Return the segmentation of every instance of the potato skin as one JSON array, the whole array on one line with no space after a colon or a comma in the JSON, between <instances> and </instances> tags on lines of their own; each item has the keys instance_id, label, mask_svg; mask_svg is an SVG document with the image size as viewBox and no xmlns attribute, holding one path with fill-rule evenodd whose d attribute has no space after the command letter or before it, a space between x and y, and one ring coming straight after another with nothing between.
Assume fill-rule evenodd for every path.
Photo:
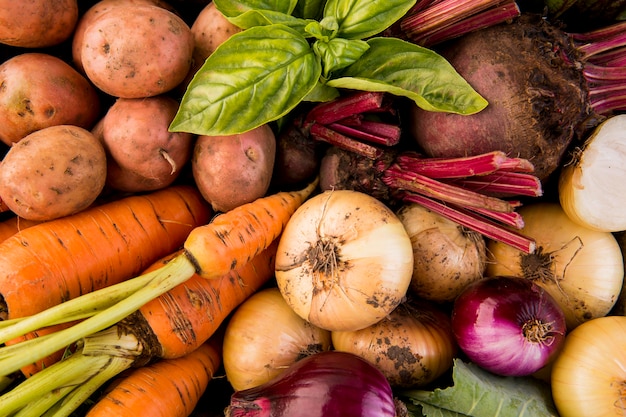
<instances>
[{"instance_id":1,"label":"potato skin","mask_svg":"<svg viewBox=\"0 0 626 417\"><path fill-rule=\"evenodd\" d=\"M84 29L80 57L86 75L100 90L114 97L129 98L151 97L170 91L184 80L191 65L194 43L190 28L179 16L161 7L142 4L129 4L112 8L95 19Z\"/></svg>"},{"instance_id":2,"label":"potato skin","mask_svg":"<svg viewBox=\"0 0 626 417\"><path fill-rule=\"evenodd\" d=\"M64 61L52 55L32 52L14 56L0 65L0 127L0 140L6 144L17 142L25 136L37 130L50 126L68 124L90 129L97 119L100 111L100 99L96 90L86 78Z\"/></svg>"},{"instance_id":3,"label":"potato skin","mask_svg":"<svg viewBox=\"0 0 626 417\"><path fill-rule=\"evenodd\" d=\"M276 151L276 139L274 133L268 125L263 125L255 129L241 134L222 136L199 136L196 141L191 161L192 173L197 186L203 196L212 206L215 211L225 212L263 196L267 192L271 180Z\"/></svg>"},{"instance_id":4,"label":"potato skin","mask_svg":"<svg viewBox=\"0 0 626 417\"><path fill-rule=\"evenodd\" d=\"M29 220L45 221L79 212L93 203L104 187L106 176L106 159L104 148L91 132L80 127L69 125L58 125L45 128L32 133L11 147L0 164L0 197L15 214Z\"/></svg>"},{"instance_id":5,"label":"potato skin","mask_svg":"<svg viewBox=\"0 0 626 417\"><path fill-rule=\"evenodd\" d=\"M39 48L57 45L70 38L78 19L79 12L77 0L0 0L0 43L16 47L31 48Z\"/></svg>"},{"instance_id":6,"label":"potato skin","mask_svg":"<svg viewBox=\"0 0 626 417\"><path fill-rule=\"evenodd\" d=\"M113 189L130 192L151 191L163 188L173 183L177 178L183 167L191 159L194 135L184 132L169 132L168 128L178 109L178 102L169 96L162 95L153 97L132 99L118 98L103 117L101 125L101 139L107 153L108 164L107 185Z\"/></svg>"}]
</instances>

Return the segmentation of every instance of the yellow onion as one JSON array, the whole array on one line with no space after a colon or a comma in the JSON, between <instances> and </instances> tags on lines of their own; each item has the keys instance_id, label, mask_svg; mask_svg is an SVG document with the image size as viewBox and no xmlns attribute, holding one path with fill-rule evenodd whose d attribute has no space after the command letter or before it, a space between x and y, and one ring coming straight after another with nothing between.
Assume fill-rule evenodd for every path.
<instances>
[{"instance_id":1,"label":"yellow onion","mask_svg":"<svg viewBox=\"0 0 626 417\"><path fill-rule=\"evenodd\" d=\"M278 287L287 302L299 316L321 328L329 330L357 330L378 322L396 308L404 299L411 279L413 267L413 255L411 242L403 225L393 211L384 204L368 194L349 190L334 190L324 192L309 199L293 214L286 226L280 239L276 259L276 279Z\"/></svg>"},{"instance_id":2,"label":"yellow onion","mask_svg":"<svg viewBox=\"0 0 626 417\"><path fill-rule=\"evenodd\" d=\"M452 301L469 284L483 277L486 261L486 245L483 236L417 204L405 204L396 213L404 225L412 242L414 259L414 267L412 279L409 290L418 297L429 300L438 301Z\"/></svg>"},{"instance_id":3,"label":"yellow onion","mask_svg":"<svg viewBox=\"0 0 626 417\"><path fill-rule=\"evenodd\" d=\"M626 193L622 192L626 180L626 114L620 114L609 118L596 127L581 149L576 154L573 162L564 166L560 174L558 188L561 205L568 216L576 223L595 230L614 232L626 230L626 212L623 208L626 203Z\"/></svg>"},{"instance_id":4,"label":"yellow onion","mask_svg":"<svg viewBox=\"0 0 626 417\"><path fill-rule=\"evenodd\" d=\"M295 362L312 354L329 350L331 343L330 332L316 327L296 315L286 303L277 288L268 288L254 294L238 307L229 321L225 329L223 349L223 363L227 379L235 390L247 389L263 384L282 373Z\"/></svg>"},{"instance_id":5,"label":"yellow onion","mask_svg":"<svg viewBox=\"0 0 626 417\"><path fill-rule=\"evenodd\" d=\"M573 222L565 213L558 203L544 202L527 205L518 210L524 219L525 225L520 233L535 239L537 247L534 253L527 254L501 243L492 241L488 243L488 252L490 256L486 270L487 276L507 275L527 278L546 289L563 310L569 331L587 320L607 315L615 304L621 290L624 276L624 267L622 254L616 239L612 233L593 230Z\"/></svg>"},{"instance_id":6,"label":"yellow onion","mask_svg":"<svg viewBox=\"0 0 626 417\"><path fill-rule=\"evenodd\" d=\"M457 349L452 331L450 316L438 307L428 302L411 300L401 304L386 318L366 328L357 331L331 332L334 349L358 355L372 363L383 373L393 387L421 387L433 381L451 368Z\"/></svg>"},{"instance_id":7,"label":"yellow onion","mask_svg":"<svg viewBox=\"0 0 626 417\"><path fill-rule=\"evenodd\" d=\"M607 316L585 322L568 334L562 350L557 357L552 367L551 384L553 398L560 417L589 417L622 416L626 414L626 316Z\"/></svg>"}]
</instances>

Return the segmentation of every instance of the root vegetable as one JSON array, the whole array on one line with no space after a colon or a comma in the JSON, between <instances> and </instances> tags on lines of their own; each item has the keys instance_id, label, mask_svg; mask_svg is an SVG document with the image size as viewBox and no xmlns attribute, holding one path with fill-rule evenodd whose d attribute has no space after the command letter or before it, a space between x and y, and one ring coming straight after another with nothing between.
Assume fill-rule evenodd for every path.
<instances>
[{"instance_id":1,"label":"root vegetable","mask_svg":"<svg viewBox=\"0 0 626 417\"><path fill-rule=\"evenodd\" d=\"M57 125L39 130L28 135L12 146L0 164L0 197L15 214L29 220L45 221L73 214L83 210L93 203L103 190L106 179L106 157L104 149L95 136L85 129L70 125Z\"/></svg>"},{"instance_id":2,"label":"root vegetable","mask_svg":"<svg viewBox=\"0 0 626 417\"><path fill-rule=\"evenodd\" d=\"M100 99L96 90L87 79L60 58L46 53L29 52L17 55L3 62L0 67L0 140L8 145L18 141L25 136L37 130L50 126L67 124L90 129L97 119L100 111Z\"/></svg>"},{"instance_id":3,"label":"root vegetable","mask_svg":"<svg viewBox=\"0 0 626 417\"><path fill-rule=\"evenodd\" d=\"M185 165L190 160L195 137L190 134L182 132L169 132L168 127L178 108L178 102L172 98L164 95L136 99L119 98L109 109L102 120L100 137L107 152L107 185L113 189L128 192L153 191L171 185L178 177Z\"/></svg>"},{"instance_id":4,"label":"root vegetable","mask_svg":"<svg viewBox=\"0 0 626 417\"><path fill-rule=\"evenodd\" d=\"M100 90L114 97L131 98L138 98L154 96L170 91L180 84L188 73L191 64L193 49L193 38L189 26L176 14L158 6L141 4L129 4L115 7L101 15L85 28L80 49L81 61L86 75Z\"/></svg>"},{"instance_id":5,"label":"root vegetable","mask_svg":"<svg viewBox=\"0 0 626 417\"><path fill-rule=\"evenodd\" d=\"M573 35L564 32L544 19L526 13L510 24L500 24L468 34L442 47L440 52L474 88L486 98L489 104L482 112L466 117L424 111L412 105L410 115L410 133L428 156L439 157L457 157L499 150L513 156L532 160L537 176L544 182L558 168L567 149L573 140L579 140L587 129L601 121L604 116L625 107L623 96L625 76L611 75L620 65L605 61L603 55L612 50L623 50L624 40L618 35L624 31L618 26L601 34Z\"/></svg>"},{"instance_id":6,"label":"root vegetable","mask_svg":"<svg viewBox=\"0 0 626 417\"><path fill-rule=\"evenodd\" d=\"M288 303L299 316L320 328L333 331L351 331L361 329L380 321L403 301L411 279L413 262L412 246L409 237L401 222L391 209L372 196L351 190L335 190L319 194L306 201L291 217L281 237L276 262L276 279L278 287Z\"/></svg>"},{"instance_id":7,"label":"root vegetable","mask_svg":"<svg viewBox=\"0 0 626 417\"><path fill-rule=\"evenodd\" d=\"M196 184L202 194L216 211L228 211L243 204L249 203L265 195L271 182L276 152L276 139L272 130L267 124L241 134L221 136L199 136L194 146L191 162L192 173Z\"/></svg>"}]
</instances>

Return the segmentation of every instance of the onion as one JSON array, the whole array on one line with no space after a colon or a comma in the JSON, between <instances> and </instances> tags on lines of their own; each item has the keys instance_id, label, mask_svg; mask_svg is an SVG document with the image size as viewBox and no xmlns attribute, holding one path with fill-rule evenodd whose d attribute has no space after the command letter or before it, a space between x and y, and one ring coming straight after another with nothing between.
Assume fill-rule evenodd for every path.
<instances>
[{"instance_id":1,"label":"onion","mask_svg":"<svg viewBox=\"0 0 626 417\"><path fill-rule=\"evenodd\" d=\"M563 348L553 363L551 383L553 400L561 417L581 417L622 416L626 414L626 397L624 387L626 377L626 316L606 316L583 323L567 335Z\"/></svg>"},{"instance_id":2,"label":"onion","mask_svg":"<svg viewBox=\"0 0 626 417\"><path fill-rule=\"evenodd\" d=\"M230 404L225 413L226 417L292 417L297 416L318 417L341 416L378 417L395 417L396 413L392 391L389 383L381 372L369 362L353 354L334 351L327 351L308 356L293 365L285 372L264 385L233 393Z\"/></svg>"},{"instance_id":3,"label":"onion","mask_svg":"<svg viewBox=\"0 0 626 417\"><path fill-rule=\"evenodd\" d=\"M281 236L276 257L276 277L277 285L286 301L300 317L323 329L349 331L364 328L379 321L391 312L403 301L410 283L413 269L413 255L411 242L405 229L398 217L384 204L368 194L347 190L325 191L309 199L292 215Z\"/></svg>"},{"instance_id":4,"label":"onion","mask_svg":"<svg viewBox=\"0 0 626 417\"><path fill-rule=\"evenodd\" d=\"M387 317L375 324L364 329L351 332L332 332L332 342L335 350L353 353L371 362L382 372L393 387L422 387L433 381L451 368L457 348L452 332L449 314L443 312L441 308L428 302L413 300L409 300L399 306Z\"/></svg>"},{"instance_id":5,"label":"onion","mask_svg":"<svg viewBox=\"0 0 626 417\"><path fill-rule=\"evenodd\" d=\"M409 203L404 205L396 212L408 233L412 243L414 259L414 266L412 280L409 290L418 297L429 300L438 301L453 301L466 285L483 277L486 263L486 245L483 236L417 204Z\"/></svg>"},{"instance_id":6,"label":"onion","mask_svg":"<svg viewBox=\"0 0 626 417\"><path fill-rule=\"evenodd\" d=\"M564 165L559 178L558 188L560 202L565 212L571 220L581 225L595 230L613 232L626 230L626 212L622 209L626 203L626 195L623 191L623 185L626 181L626 113L608 118L595 129L585 143L582 149L575 153L575 159L572 163Z\"/></svg>"},{"instance_id":7,"label":"onion","mask_svg":"<svg viewBox=\"0 0 626 417\"><path fill-rule=\"evenodd\" d=\"M226 327L223 346L223 363L226 375L232 387L236 390L247 389L264 383L283 372L291 365L306 356L330 349L331 341L330 332L316 327L295 314L287 304L277 288L268 288L254 294L237 308Z\"/></svg>"},{"instance_id":8,"label":"onion","mask_svg":"<svg viewBox=\"0 0 626 417\"><path fill-rule=\"evenodd\" d=\"M515 277L490 277L469 285L454 302L451 319L454 334L459 346L469 359L481 367L495 374L506 376L524 376L532 374L548 364L559 348L565 336L566 327L564 314L554 299L547 291L527 279Z\"/></svg>"},{"instance_id":9,"label":"onion","mask_svg":"<svg viewBox=\"0 0 626 417\"><path fill-rule=\"evenodd\" d=\"M607 315L615 304L621 291L624 275L624 267L622 253L616 239L612 233L595 231L579 225L570 220L558 203L543 202L526 205L519 210L525 221L525 225L521 232L535 239L538 248L530 255L493 241L488 243L488 252L491 256L486 271L487 276L502 275L510 275L524 277L533 281L547 290L558 302L565 314L569 331L587 320Z\"/></svg>"}]
</instances>

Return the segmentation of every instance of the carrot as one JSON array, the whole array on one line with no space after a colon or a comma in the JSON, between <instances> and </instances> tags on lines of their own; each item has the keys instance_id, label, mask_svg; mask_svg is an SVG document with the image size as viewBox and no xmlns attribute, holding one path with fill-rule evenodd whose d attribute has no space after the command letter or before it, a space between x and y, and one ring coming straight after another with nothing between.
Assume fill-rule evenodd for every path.
<instances>
[{"instance_id":1,"label":"carrot","mask_svg":"<svg viewBox=\"0 0 626 417\"><path fill-rule=\"evenodd\" d=\"M187 186L176 186L149 194L128 197L85 210L76 214L30 227L0 243L0 318L9 319L28 316L86 293L118 283L136 275L157 259L179 248L192 229L209 221L210 210L195 187Z\"/></svg>"},{"instance_id":2,"label":"carrot","mask_svg":"<svg viewBox=\"0 0 626 417\"><path fill-rule=\"evenodd\" d=\"M211 339L187 355L176 359L162 360L134 370L119 382L87 412L86 417L134 417L142 415L157 417L185 417L191 414L207 387L211 379L221 363L221 339Z\"/></svg>"},{"instance_id":3,"label":"carrot","mask_svg":"<svg viewBox=\"0 0 626 417\"><path fill-rule=\"evenodd\" d=\"M12 216L0 222L0 242L12 236L18 232L27 228L33 225L42 223L39 221L24 219L18 216Z\"/></svg>"},{"instance_id":4,"label":"carrot","mask_svg":"<svg viewBox=\"0 0 626 417\"><path fill-rule=\"evenodd\" d=\"M66 359L43 370L4 395L0 397L0 415L7 415L29 406L27 414L41 413L51 406L48 402L49 397L53 399L55 415L66 415L74 410L102 384L132 366L142 367L156 359L168 360L185 357L203 346L219 330L222 323L234 309L269 280L274 274L275 256L278 244L278 238L273 243L250 261L218 279L207 280L195 273L191 278L149 302L137 311L114 326L83 338L81 349ZM69 397L59 404L59 399L53 394L70 385L77 388L65 394ZM148 269L161 268L177 256L180 252L158 262ZM157 403L159 397L149 400Z\"/></svg>"}]
</instances>

